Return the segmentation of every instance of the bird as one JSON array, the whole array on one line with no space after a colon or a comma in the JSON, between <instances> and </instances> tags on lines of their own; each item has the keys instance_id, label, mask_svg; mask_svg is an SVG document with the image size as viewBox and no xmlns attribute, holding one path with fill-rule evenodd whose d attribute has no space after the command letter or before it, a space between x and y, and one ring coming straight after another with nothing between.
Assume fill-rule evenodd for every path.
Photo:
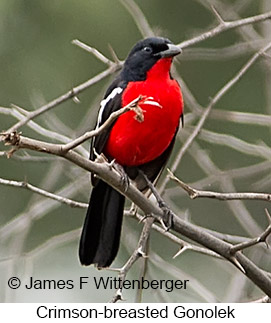
<instances>
[{"instance_id":1,"label":"bird","mask_svg":"<svg viewBox=\"0 0 271 323\"><path fill-rule=\"evenodd\" d=\"M108 161L112 161L121 167L129 179L142 191L146 191L147 185L142 173L148 178L150 182L154 182L162 171L171 153L180 123L183 119L183 98L180 86L171 74L171 66L175 55L181 54L181 49L165 37L150 37L138 41L130 51L121 70L108 88L100 105L96 126L97 129L107 120L112 113L120 109L139 97L146 98L138 103L143 115L142 118L138 118L135 111L131 110L124 113L117 118L111 126L92 139L90 153L90 160L95 161L97 155L102 154ZM93 264L100 269L109 267L115 259L119 248L125 199L123 195L101 179L92 174L91 179L93 187L81 235L79 246L79 259L82 265L87 266Z\"/></svg>"}]
</instances>

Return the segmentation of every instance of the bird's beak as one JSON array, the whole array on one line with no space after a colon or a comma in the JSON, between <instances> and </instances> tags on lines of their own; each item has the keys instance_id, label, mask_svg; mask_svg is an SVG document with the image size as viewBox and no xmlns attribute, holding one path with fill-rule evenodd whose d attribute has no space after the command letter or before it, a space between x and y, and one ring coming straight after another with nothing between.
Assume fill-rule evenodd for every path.
<instances>
[{"instance_id":1,"label":"bird's beak","mask_svg":"<svg viewBox=\"0 0 271 323\"><path fill-rule=\"evenodd\" d=\"M180 54L182 51L178 46L171 44L167 44L168 47L169 48L163 51L158 53L161 57L162 58L172 57Z\"/></svg>"}]
</instances>

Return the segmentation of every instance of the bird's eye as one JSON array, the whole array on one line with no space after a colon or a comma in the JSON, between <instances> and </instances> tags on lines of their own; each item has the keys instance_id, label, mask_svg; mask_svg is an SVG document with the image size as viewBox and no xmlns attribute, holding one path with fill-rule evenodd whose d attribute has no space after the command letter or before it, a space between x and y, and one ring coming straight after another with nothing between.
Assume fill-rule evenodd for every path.
<instances>
[{"instance_id":1,"label":"bird's eye","mask_svg":"<svg viewBox=\"0 0 271 323\"><path fill-rule=\"evenodd\" d=\"M152 50L150 47L144 47L143 50L144 51L149 53L153 51Z\"/></svg>"}]
</instances>

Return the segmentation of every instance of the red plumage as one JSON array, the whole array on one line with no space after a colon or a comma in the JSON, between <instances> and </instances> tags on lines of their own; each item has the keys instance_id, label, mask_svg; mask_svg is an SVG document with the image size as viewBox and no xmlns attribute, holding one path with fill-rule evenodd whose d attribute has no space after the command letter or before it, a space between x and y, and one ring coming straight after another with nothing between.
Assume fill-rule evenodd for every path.
<instances>
[{"instance_id":1,"label":"red plumage","mask_svg":"<svg viewBox=\"0 0 271 323\"><path fill-rule=\"evenodd\" d=\"M180 118L183 111L183 100L179 85L175 80L171 78L169 72L172 58L162 58L147 72L147 77L145 81L129 82L122 95L122 106L125 106L140 95L152 98L153 104L148 104L148 100L138 105L143 109L144 120L142 123L135 118L135 111L130 111L120 116L112 128L104 152L123 166L138 166L151 161L158 157L167 149L173 138L179 125Z\"/></svg>"}]
</instances>

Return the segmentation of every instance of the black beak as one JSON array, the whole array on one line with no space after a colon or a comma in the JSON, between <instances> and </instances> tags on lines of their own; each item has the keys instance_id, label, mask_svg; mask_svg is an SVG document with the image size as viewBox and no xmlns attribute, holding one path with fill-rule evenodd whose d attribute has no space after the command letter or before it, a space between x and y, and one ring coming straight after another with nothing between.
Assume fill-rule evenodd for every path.
<instances>
[{"instance_id":1,"label":"black beak","mask_svg":"<svg viewBox=\"0 0 271 323\"><path fill-rule=\"evenodd\" d=\"M167 49L156 54L157 55L161 56L161 58L173 57L174 56L179 55L182 51L178 46L171 44L167 44L168 49Z\"/></svg>"}]
</instances>

